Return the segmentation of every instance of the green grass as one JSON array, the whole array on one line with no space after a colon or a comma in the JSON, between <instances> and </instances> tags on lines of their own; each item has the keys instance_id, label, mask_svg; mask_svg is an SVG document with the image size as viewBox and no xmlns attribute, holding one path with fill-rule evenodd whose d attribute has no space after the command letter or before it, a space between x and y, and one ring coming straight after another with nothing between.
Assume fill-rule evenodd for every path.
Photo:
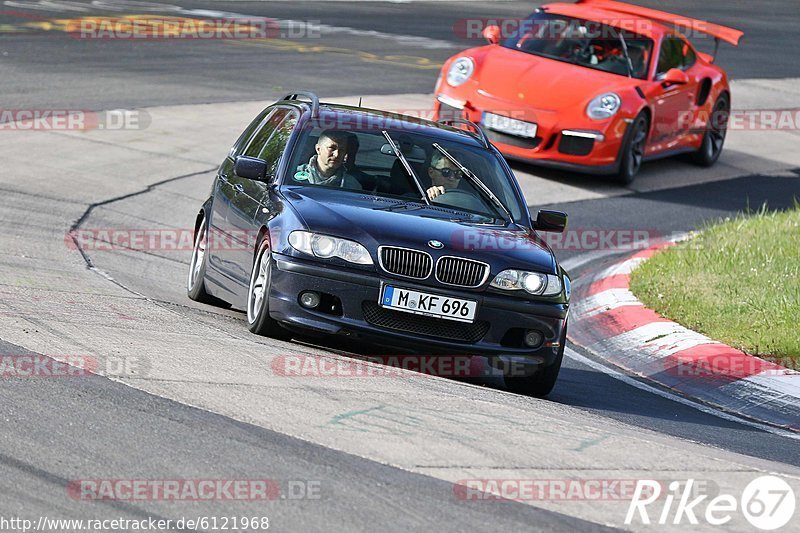
<instances>
[{"instance_id":1,"label":"green grass","mask_svg":"<svg viewBox=\"0 0 800 533\"><path fill-rule=\"evenodd\" d=\"M663 316L714 339L746 352L796 368L800 359L800 204L796 204L792 210L771 213L765 207L757 212L726 219L708 226L688 240L657 254L634 271L631 277L631 291L647 306Z\"/></svg>"}]
</instances>

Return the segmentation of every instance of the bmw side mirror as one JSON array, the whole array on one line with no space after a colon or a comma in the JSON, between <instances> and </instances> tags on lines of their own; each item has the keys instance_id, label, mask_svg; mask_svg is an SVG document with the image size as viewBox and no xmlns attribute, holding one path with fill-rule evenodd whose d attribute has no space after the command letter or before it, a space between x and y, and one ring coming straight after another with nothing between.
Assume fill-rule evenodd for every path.
<instances>
[{"instance_id":1,"label":"bmw side mirror","mask_svg":"<svg viewBox=\"0 0 800 533\"><path fill-rule=\"evenodd\" d=\"M683 85L688 83L688 78L687 74L683 71L677 68L672 68L667 71L662 81L663 81L664 85Z\"/></svg>"},{"instance_id":2,"label":"bmw side mirror","mask_svg":"<svg viewBox=\"0 0 800 533\"><path fill-rule=\"evenodd\" d=\"M483 37L491 44L496 44L499 42L501 34L501 30L499 26L495 25L489 25L484 28L482 33Z\"/></svg>"},{"instance_id":3,"label":"bmw side mirror","mask_svg":"<svg viewBox=\"0 0 800 533\"><path fill-rule=\"evenodd\" d=\"M559 211L543 210L539 210L537 214L536 220L533 225L534 229L541 231L562 233L565 229L567 224L567 214Z\"/></svg>"},{"instance_id":4,"label":"bmw side mirror","mask_svg":"<svg viewBox=\"0 0 800 533\"><path fill-rule=\"evenodd\" d=\"M266 175L267 165L266 161L257 158L246 156L240 156L236 158L234 170L237 176L258 181L267 181L272 177Z\"/></svg>"}]
</instances>

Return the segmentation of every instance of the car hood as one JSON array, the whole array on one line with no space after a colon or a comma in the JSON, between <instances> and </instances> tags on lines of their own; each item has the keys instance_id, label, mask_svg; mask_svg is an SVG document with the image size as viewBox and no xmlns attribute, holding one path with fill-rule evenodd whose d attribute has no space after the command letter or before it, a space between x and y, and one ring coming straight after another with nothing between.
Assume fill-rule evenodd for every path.
<instances>
[{"instance_id":1,"label":"car hood","mask_svg":"<svg viewBox=\"0 0 800 533\"><path fill-rule=\"evenodd\" d=\"M642 81L618 75L542 57L494 45L490 52L477 59L478 63L477 81L482 90L492 97L519 105L520 101L535 108L543 110L557 111L586 106L590 100L600 94L634 86Z\"/></svg>"},{"instance_id":2,"label":"car hood","mask_svg":"<svg viewBox=\"0 0 800 533\"><path fill-rule=\"evenodd\" d=\"M556 263L552 252L537 234L528 228L511 224L505 228L452 221L450 218L459 218L458 211L442 208L417 208L416 204L408 204L408 209L384 210L404 202L365 194L317 187L291 187L284 191L285 196L310 231L356 240L367 247L376 260L378 246L387 245L403 247L426 251L434 257L452 255L486 262L491 265L493 275L503 268L525 268L547 273L556 273ZM431 240L439 241L445 246L437 250L428 245Z\"/></svg>"}]
</instances>

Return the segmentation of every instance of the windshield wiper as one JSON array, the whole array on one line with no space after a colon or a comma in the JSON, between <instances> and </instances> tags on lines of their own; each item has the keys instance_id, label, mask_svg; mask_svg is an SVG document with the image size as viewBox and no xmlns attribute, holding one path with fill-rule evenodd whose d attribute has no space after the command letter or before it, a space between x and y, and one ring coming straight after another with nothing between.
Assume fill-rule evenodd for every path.
<instances>
[{"instance_id":1,"label":"windshield wiper","mask_svg":"<svg viewBox=\"0 0 800 533\"><path fill-rule=\"evenodd\" d=\"M497 208L499 208L498 212L506 222L515 223L511 214L503 204L485 184L473 173L456 159L437 143L431 145L440 152L455 165L457 166L462 173L478 190L486 198Z\"/></svg>"},{"instance_id":2,"label":"windshield wiper","mask_svg":"<svg viewBox=\"0 0 800 533\"><path fill-rule=\"evenodd\" d=\"M419 179L414 172L410 164L390 136L387 131L383 130L382 133L387 140L396 155L400 160L406 171L413 180L421 196L426 205L431 205L431 204Z\"/></svg>"},{"instance_id":3,"label":"windshield wiper","mask_svg":"<svg viewBox=\"0 0 800 533\"><path fill-rule=\"evenodd\" d=\"M627 45L622 32L620 30L619 35L622 47L625 57L625 61L628 77L633 78L633 67L632 62L629 56L628 51Z\"/></svg>"}]
</instances>

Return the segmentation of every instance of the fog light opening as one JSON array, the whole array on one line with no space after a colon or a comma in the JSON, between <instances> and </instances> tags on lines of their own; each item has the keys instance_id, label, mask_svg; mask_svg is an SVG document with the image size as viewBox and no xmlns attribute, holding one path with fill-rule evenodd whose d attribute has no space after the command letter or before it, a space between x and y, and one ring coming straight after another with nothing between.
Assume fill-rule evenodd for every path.
<instances>
[{"instance_id":1,"label":"fog light opening","mask_svg":"<svg viewBox=\"0 0 800 533\"><path fill-rule=\"evenodd\" d=\"M526 330L524 337L524 341L525 345L531 348L537 348L541 346L544 339L542 332L535 330Z\"/></svg>"},{"instance_id":2,"label":"fog light opening","mask_svg":"<svg viewBox=\"0 0 800 533\"><path fill-rule=\"evenodd\" d=\"M321 298L319 293L312 291L305 291L300 294L299 301L302 306L308 309L313 309L318 307L321 301Z\"/></svg>"}]
</instances>

